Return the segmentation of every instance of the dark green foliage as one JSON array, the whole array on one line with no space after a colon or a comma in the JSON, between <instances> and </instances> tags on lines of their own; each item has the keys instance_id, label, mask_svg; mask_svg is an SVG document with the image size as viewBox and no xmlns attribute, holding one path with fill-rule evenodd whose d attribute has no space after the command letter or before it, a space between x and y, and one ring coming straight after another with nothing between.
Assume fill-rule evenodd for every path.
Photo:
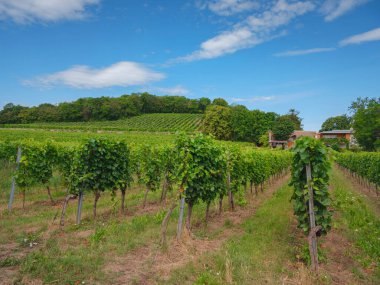
<instances>
[{"instance_id":1,"label":"dark green foliage","mask_svg":"<svg viewBox=\"0 0 380 285\"><path fill-rule=\"evenodd\" d=\"M145 145L140 148L139 153L141 164L142 181L150 191L154 191L160 188L160 185L162 173L162 169L161 154L159 149L152 147L148 145Z\"/></svg>"},{"instance_id":2,"label":"dark green foliage","mask_svg":"<svg viewBox=\"0 0 380 285\"><path fill-rule=\"evenodd\" d=\"M207 108L204 119L202 129L205 134L209 134L213 135L217 139L227 140L231 139L232 135L231 116L231 110L229 107L225 107L217 105L212 105Z\"/></svg>"},{"instance_id":3,"label":"dark green foliage","mask_svg":"<svg viewBox=\"0 0 380 285\"><path fill-rule=\"evenodd\" d=\"M129 183L129 150L127 146L124 142L118 142L105 139L89 139L86 143L79 148L74 158L70 179L70 191L75 194L81 191L100 191L111 190L123 184Z\"/></svg>"},{"instance_id":4,"label":"dark green foliage","mask_svg":"<svg viewBox=\"0 0 380 285\"><path fill-rule=\"evenodd\" d=\"M73 161L76 150L74 147L64 147L60 145L56 145L57 152L57 156L55 164L55 166L61 174L63 176L65 185L68 185L72 167L73 163Z\"/></svg>"},{"instance_id":5,"label":"dark green foliage","mask_svg":"<svg viewBox=\"0 0 380 285\"><path fill-rule=\"evenodd\" d=\"M230 123L232 130L232 140L241 141L245 141L249 140L248 134L250 133L252 128L251 121L250 111L244 106L240 105L239 105L231 107L230 121L232 122Z\"/></svg>"},{"instance_id":6,"label":"dark green foliage","mask_svg":"<svg viewBox=\"0 0 380 285\"><path fill-rule=\"evenodd\" d=\"M222 149L216 145L214 141L211 138L200 134L193 136L180 136L176 143L178 154L178 159L180 163L179 168L179 178L187 203L191 205L195 204L200 200L206 202L210 202L216 198L219 193L225 189L226 185L226 162L224 158Z\"/></svg>"},{"instance_id":7,"label":"dark green foliage","mask_svg":"<svg viewBox=\"0 0 380 285\"><path fill-rule=\"evenodd\" d=\"M273 129L273 133L276 140L281 140L285 141L289 139L290 135L292 134L295 129L295 125L293 121L286 115L277 118L274 124Z\"/></svg>"},{"instance_id":8,"label":"dark green foliage","mask_svg":"<svg viewBox=\"0 0 380 285\"><path fill-rule=\"evenodd\" d=\"M168 146L167 147L163 147L159 149L160 158L161 162L161 168L165 186L165 187L169 188L166 190L172 190L173 185L177 180L177 170L179 162L176 158L176 150L174 147Z\"/></svg>"},{"instance_id":9,"label":"dark green foliage","mask_svg":"<svg viewBox=\"0 0 380 285\"><path fill-rule=\"evenodd\" d=\"M380 152L361 152L357 153L347 152L343 153L336 154L336 162L343 167L360 176L368 180L376 185L380 187Z\"/></svg>"},{"instance_id":10,"label":"dark green foliage","mask_svg":"<svg viewBox=\"0 0 380 285\"><path fill-rule=\"evenodd\" d=\"M57 160L57 151L54 145L50 142L43 145L35 144L21 144L22 154L19 167L16 174L16 181L19 186L25 188L29 187L37 183L39 183L47 185L52 175L53 170L53 166Z\"/></svg>"},{"instance_id":11,"label":"dark green foliage","mask_svg":"<svg viewBox=\"0 0 380 285\"><path fill-rule=\"evenodd\" d=\"M227 172L229 173L230 177L230 188L232 192L238 192L241 186L244 182L247 171L246 165L244 161L242 152L238 149L233 147L229 147L225 152L225 157L227 164Z\"/></svg>"},{"instance_id":12,"label":"dark green foliage","mask_svg":"<svg viewBox=\"0 0 380 285\"><path fill-rule=\"evenodd\" d=\"M285 118L287 118L293 122L295 130L302 130L302 118L299 117L300 112L294 109L290 109L288 113L282 116Z\"/></svg>"},{"instance_id":13,"label":"dark green foliage","mask_svg":"<svg viewBox=\"0 0 380 285\"><path fill-rule=\"evenodd\" d=\"M342 138L321 138L321 140L326 146L330 147L336 151L338 151L338 152L342 150L342 148L348 149L349 147L349 140L345 139L347 138L340 137Z\"/></svg>"},{"instance_id":14,"label":"dark green foliage","mask_svg":"<svg viewBox=\"0 0 380 285\"><path fill-rule=\"evenodd\" d=\"M354 130L354 135L361 147L365 150L369 151L373 151L380 148L380 98L358 98L357 101L353 102L350 109L353 113L352 117L353 121L352 126Z\"/></svg>"},{"instance_id":15,"label":"dark green foliage","mask_svg":"<svg viewBox=\"0 0 380 285\"><path fill-rule=\"evenodd\" d=\"M0 114L0 124L24 123L43 122L76 122L91 121L114 120L149 113L203 113L210 102L209 98L191 99L181 96L157 96L146 93L138 93L114 98L109 97L91 98L81 98L72 102L64 102L57 105L48 104L44 104L34 107L25 107L11 104L6 104ZM218 102L222 100L222 99L216 101Z\"/></svg>"},{"instance_id":16,"label":"dark green foliage","mask_svg":"<svg viewBox=\"0 0 380 285\"><path fill-rule=\"evenodd\" d=\"M306 173L306 165L310 163L311 169L312 180L311 184L313 188L314 198L314 205L316 225L320 225L322 228L322 233L325 234L331 229L331 213L328 208L331 203L328 190L329 175L328 173L330 166L327 156L327 152L325 147L321 141L307 137L301 137L296 142L293 151L294 153L292 165L292 172L290 185L294 187L292 198L294 202L294 211L298 221L298 226L306 233L308 233L310 229L309 212L309 197Z\"/></svg>"},{"instance_id":17,"label":"dark green foliage","mask_svg":"<svg viewBox=\"0 0 380 285\"><path fill-rule=\"evenodd\" d=\"M270 112L267 113L259 110L249 110L244 106L240 105L229 107L215 105L211 105L206 110L202 128L204 133L213 135L216 138L226 140L249 141L259 145L260 136L267 134L268 130L272 129L275 121L278 116L277 114Z\"/></svg>"},{"instance_id":18,"label":"dark green foliage","mask_svg":"<svg viewBox=\"0 0 380 285\"><path fill-rule=\"evenodd\" d=\"M216 98L212 101L212 105L223 106L223 107L227 107L229 106L227 101L225 99L221 98Z\"/></svg>"},{"instance_id":19,"label":"dark green foliage","mask_svg":"<svg viewBox=\"0 0 380 285\"><path fill-rule=\"evenodd\" d=\"M14 142L9 140L5 140L0 142L0 160L15 161L16 161L17 152L18 148L18 144Z\"/></svg>"},{"instance_id":20,"label":"dark green foliage","mask_svg":"<svg viewBox=\"0 0 380 285\"><path fill-rule=\"evenodd\" d=\"M344 114L344 115L332 117L329 118L323 123L320 131L342 130L345 130L350 129L351 125L351 118Z\"/></svg>"}]
</instances>

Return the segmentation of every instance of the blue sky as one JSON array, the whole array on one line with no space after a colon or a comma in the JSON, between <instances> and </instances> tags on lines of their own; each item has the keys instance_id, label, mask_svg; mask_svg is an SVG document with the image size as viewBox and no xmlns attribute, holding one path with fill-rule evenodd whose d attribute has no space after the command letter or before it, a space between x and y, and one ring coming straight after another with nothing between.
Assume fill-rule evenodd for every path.
<instances>
[{"instance_id":1,"label":"blue sky","mask_svg":"<svg viewBox=\"0 0 380 285\"><path fill-rule=\"evenodd\" d=\"M159 95L182 95L192 98L207 97L211 98L222 97L230 103L243 104L249 108L286 113L289 108L296 108L304 119L304 129L317 130L327 117L346 113L349 105L357 96L380 97L380 0L314 0L304 1L282 0L264 1L252 0L149 0L0 0L0 107L9 102L31 106L46 102L55 103L74 100L81 97L116 96L127 93L147 91Z\"/></svg>"}]
</instances>

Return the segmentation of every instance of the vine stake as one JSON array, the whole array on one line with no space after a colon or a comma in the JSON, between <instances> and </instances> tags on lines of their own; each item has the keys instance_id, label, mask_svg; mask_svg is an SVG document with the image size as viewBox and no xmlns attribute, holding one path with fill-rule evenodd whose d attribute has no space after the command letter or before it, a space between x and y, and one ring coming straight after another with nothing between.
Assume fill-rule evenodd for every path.
<instances>
[{"instance_id":1,"label":"vine stake","mask_svg":"<svg viewBox=\"0 0 380 285\"><path fill-rule=\"evenodd\" d=\"M16 184L15 177L12 178L12 183L10 196L8 206L8 210L11 211L14 198L15 188ZM17 153L16 166L16 170L18 170L22 152L21 148L19 145Z\"/></svg>"},{"instance_id":2,"label":"vine stake","mask_svg":"<svg viewBox=\"0 0 380 285\"><path fill-rule=\"evenodd\" d=\"M182 197L180 203L180 210L178 223L177 228L177 240L179 241L181 237L182 227L183 219L184 209L185 201L185 197Z\"/></svg>"},{"instance_id":3,"label":"vine stake","mask_svg":"<svg viewBox=\"0 0 380 285\"><path fill-rule=\"evenodd\" d=\"M77 215L76 224L79 225L81 221L81 213L83 201L83 195L84 197L82 190L79 194L78 202Z\"/></svg>"},{"instance_id":4,"label":"vine stake","mask_svg":"<svg viewBox=\"0 0 380 285\"><path fill-rule=\"evenodd\" d=\"M318 272L318 262L317 241L316 232L318 231L316 228L315 220L314 205L314 199L312 183L311 168L311 166L309 162L306 166L307 181L309 196L309 207L310 229L309 238L308 236L309 242L309 248L311 260L311 266L313 271Z\"/></svg>"}]
</instances>

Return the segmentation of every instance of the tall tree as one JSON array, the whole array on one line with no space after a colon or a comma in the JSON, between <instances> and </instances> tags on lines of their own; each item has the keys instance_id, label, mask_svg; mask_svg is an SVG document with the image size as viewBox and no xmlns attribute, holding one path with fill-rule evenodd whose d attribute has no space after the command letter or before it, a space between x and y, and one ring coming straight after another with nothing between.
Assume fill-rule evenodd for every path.
<instances>
[{"instance_id":1,"label":"tall tree","mask_svg":"<svg viewBox=\"0 0 380 285\"><path fill-rule=\"evenodd\" d=\"M207 108L203 122L202 129L204 133L213 135L217 139L227 140L231 139L232 135L231 118L231 110L229 107L225 107L216 105L212 105Z\"/></svg>"},{"instance_id":2,"label":"tall tree","mask_svg":"<svg viewBox=\"0 0 380 285\"><path fill-rule=\"evenodd\" d=\"M250 112L246 107L241 105L239 105L231 107L231 118L232 138L233 140L244 141L249 141L250 139L249 134L251 127L250 116Z\"/></svg>"},{"instance_id":3,"label":"tall tree","mask_svg":"<svg viewBox=\"0 0 380 285\"><path fill-rule=\"evenodd\" d=\"M226 107L228 106L228 102L225 99L221 98L215 98L212 102L213 105L216 105Z\"/></svg>"},{"instance_id":4,"label":"tall tree","mask_svg":"<svg viewBox=\"0 0 380 285\"><path fill-rule=\"evenodd\" d=\"M320 131L342 130L345 130L350 129L351 125L351 118L345 114L339 116L331 117L325 120L325 122L323 123Z\"/></svg>"},{"instance_id":5,"label":"tall tree","mask_svg":"<svg viewBox=\"0 0 380 285\"><path fill-rule=\"evenodd\" d=\"M288 140L290 136L293 132L295 130L295 126L293 121L286 115L284 115L277 118L274 124L273 131L274 136L276 140Z\"/></svg>"},{"instance_id":6,"label":"tall tree","mask_svg":"<svg viewBox=\"0 0 380 285\"><path fill-rule=\"evenodd\" d=\"M292 108L288 111L288 113L282 116L287 118L294 123L294 126L295 130L301 130L303 129L302 122L302 118L299 117L300 112Z\"/></svg>"},{"instance_id":7,"label":"tall tree","mask_svg":"<svg viewBox=\"0 0 380 285\"><path fill-rule=\"evenodd\" d=\"M373 151L380 148L380 97L376 98L359 98L352 103L349 109L353 114L352 118L353 120L352 126L354 130L354 135L360 145L364 149L369 151Z\"/></svg>"}]
</instances>

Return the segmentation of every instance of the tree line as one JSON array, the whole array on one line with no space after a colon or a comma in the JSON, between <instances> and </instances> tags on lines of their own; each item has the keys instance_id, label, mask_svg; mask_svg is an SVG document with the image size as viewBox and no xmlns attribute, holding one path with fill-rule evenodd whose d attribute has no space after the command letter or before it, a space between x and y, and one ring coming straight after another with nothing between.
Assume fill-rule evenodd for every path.
<instances>
[{"instance_id":1,"label":"tree line","mask_svg":"<svg viewBox=\"0 0 380 285\"><path fill-rule=\"evenodd\" d=\"M258 145L266 146L268 143L268 131L272 130L276 140L287 140L293 132L295 130L302 130L302 118L299 117L299 112L291 108L288 113L283 116L273 112L266 112L258 110L248 110L244 105L229 106L225 104L214 105L207 106L203 122L202 131L212 135L218 139L226 140L243 141L253 142Z\"/></svg>"},{"instance_id":2,"label":"tree line","mask_svg":"<svg viewBox=\"0 0 380 285\"><path fill-rule=\"evenodd\" d=\"M0 113L0 124L7 124L30 123L39 122L76 122L97 121L116 120L149 113L204 113L207 107L213 103L218 103L218 98L213 102L208 98L191 99L181 96L157 96L147 93L134 93L130 95L124 95L117 97L81 98L72 102L63 102L56 105L46 103L31 107L27 107L10 103L5 105Z\"/></svg>"}]
</instances>

